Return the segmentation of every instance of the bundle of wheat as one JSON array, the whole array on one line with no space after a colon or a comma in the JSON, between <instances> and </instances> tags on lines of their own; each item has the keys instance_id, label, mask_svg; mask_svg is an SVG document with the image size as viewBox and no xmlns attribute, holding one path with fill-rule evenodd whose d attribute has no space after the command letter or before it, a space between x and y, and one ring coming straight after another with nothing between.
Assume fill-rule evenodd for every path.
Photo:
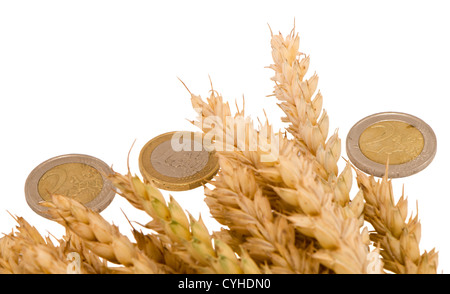
<instances>
[{"instance_id":1,"label":"bundle of wheat","mask_svg":"<svg viewBox=\"0 0 450 294\"><path fill-rule=\"evenodd\" d=\"M128 172L124 174L113 172L110 179L121 195L136 208L147 213L151 219L144 227L151 230L150 234L132 228L134 241L119 232L118 227L107 222L100 214L89 209L75 200L61 195L53 195L51 201L43 202L54 221L64 226L68 232L55 245L49 237L42 237L37 230L20 217L15 217L18 229L0 238L0 273L66 273L71 264L68 254L75 251L80 258L79 273L358 273L436 273L438 260L435 250L419 254L420 226L417 215L406 222L408 208L404 196L395 204L390 181L386 177L378 181L356 169L359 190L354 197L350 197L353 175L349 162L340 174L337 166L341 155L341 142L336 131L328 138L329 118L322 106L323 98L318 88L318 75L305 78L311 58L299 52L299 38L294 29L287 37L271 34L273 64L269 66L276 73L272 79L275 83L273 95L279 100L279 105L286 115L281 121L288 123L287 132L274 132L268 121L256 127L242 108L234 114L218 92L213 89L206 101L190 92L192 105L199 115L194 124L210 137L215 146L220 165L219 173L204 187L206 202L213 217L225 227L221 231L210 233L200 216L197 220L187 212L170 196L166 197L150 183ZM375 230L369 233L364 221L371 224ZM243 136L229 136L238 133Z\"/></svg>"}]
</instances>

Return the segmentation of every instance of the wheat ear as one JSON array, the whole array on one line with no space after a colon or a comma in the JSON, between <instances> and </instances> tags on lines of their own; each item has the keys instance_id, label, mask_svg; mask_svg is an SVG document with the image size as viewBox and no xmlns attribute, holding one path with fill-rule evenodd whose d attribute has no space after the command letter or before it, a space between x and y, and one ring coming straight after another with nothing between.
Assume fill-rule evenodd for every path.
<instances>
[{"instance_id":1,"label":"wheat ear","mask_svg":"<svg viewBox=\"0 0 450 294\"><path fill-rule=\"evenodd\" d=\"M286 115L282 120L289 123L287 130L293 135L297 144L305 156L312 158L317 174L330 184L334 192L334 200L345 206L349 201L349 195L352 184L353 175L349 163L345 168L342 173L338 175L338 162L341 152L341 142L337 130L328 140L329 118L325 110L322 111L323 97L320 91L315 94L318 84L318 74L313 74L309 79L305 79L310 63L310 57L299 52L299 36L293 30L285 39L281 34L271 36L272 55L274 63L268 67L276 71L272 79L276 83L273 94L280 101L279 105Z\"/></svg>"},{"instance_id":2,"label":"wheat ear","mask_svg":"<svg viewBox=\"0 0 450 294\"><path fill-rule=\"evenodd\" d=\"M370 238L375 244L380 246L385 268L395 273L408 274L417 274L422 273L429 274L437 272L438 262L438 253L433 249L429 252L420 253L419 246L421 235L421 227L417 214L407 220L408 208L407 200L403 194L395 204L391 180L387 178L387 170L385 176L377 182L373 176L368 176L357 169L357 182L363 192L366 203L364 209L365 220L371 223L375 230L374 232L370 233Z\"/></svg>"},{"instance_id":3,"label":"wheat ear","mask_svg":"<svg viewBox=\"0 0 450 294\"><path fill-rule=\"evenodd\" d=\"M122 265L129 268L133 273L166 273L170 270L166 266L159 264L145 256L127 237L121 234L116 226L110 224L97 213L87 208L80 203L72 199L59 195L52 195L52 202L45 202L42 204L49 208L47 212L52 216L53 220L63 225L72 232L81 238L88 249L97 255L111 262Z\"/></svg>"}]
</instances>

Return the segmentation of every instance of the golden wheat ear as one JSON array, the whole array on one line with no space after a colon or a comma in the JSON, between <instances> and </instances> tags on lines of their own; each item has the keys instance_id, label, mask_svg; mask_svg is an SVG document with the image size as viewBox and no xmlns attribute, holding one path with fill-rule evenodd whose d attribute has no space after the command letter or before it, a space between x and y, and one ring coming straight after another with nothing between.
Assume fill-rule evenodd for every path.
<instances>
[{"instance_id":1,"label":"golden wheat ear","mask_svg":"<svg viewBox=\"0 0 450 294\"><path fill-rule=\"evenodd\" d=\"M357 177L357 182L363 193L365 201L364 218L374 227L375 231L370 234L370 238L376 245L380 246L381 252L385 266L385 269L395 273L404 274L433 273L437 273L438 261L438 253L433 249L429 252L420 253L419 246L421 234L421 226L418 217L418 213L413 217L407 218L408 210L407 200L404 194L404 192L396 204L392 186L392 181L387 177L388 171L386 167L386 172L384 177L377 181L373 176L369 176L356 169Z\"/></svg>"}]
</instances>

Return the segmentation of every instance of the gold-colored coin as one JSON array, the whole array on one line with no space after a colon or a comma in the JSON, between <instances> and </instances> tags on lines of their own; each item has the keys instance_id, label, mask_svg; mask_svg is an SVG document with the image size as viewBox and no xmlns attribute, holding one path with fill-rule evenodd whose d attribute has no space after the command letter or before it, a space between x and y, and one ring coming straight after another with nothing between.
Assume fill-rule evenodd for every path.
<instances>
[{"instance_id":1,"label":"gold-colored coin","mask_svg":"<svg viewBox=\"0 0 450 294\"><path fill-rule=\"evenodd\" d=\"M424 145L424 139L422 134L418 129L407 123L400 121L381 121L370 126L363 131L359 139L359 145L362 153L368 158L380 164L386 164L389 158L389 163L394 165L406 163L416 158L422 152Z\"/></svg>"},{"instance_id":2,"label":"gold-colored coin","mask_svg":"<svg viewBox=\"0 0 450 294\"><path fill-rule=\"evenodd\" d=\"M49 201L51 200L51 195L55 194L68 196L84 204L94 199L100 192L103 186L103 180L101 174L96 169L89 165L81 163L66 163L54 167L45 172L38 182L38 190L40 195L44 200Z\"/></svg>"},{"instance_id":3,"label":"gold-colored coin","mask_svg":"<svg viewBox=\"0 0 450 294\"><path fill-rule=\"evenodd\" d=\"M156 187L167 190L180 191L192 189L200 186L212 178L217 172L219 168L218 159L214 151L207 151L203 146L201 133L197 133L184 131L178 132L171 132L160 135L149 141L142 149L139 158L139 165L141 173L147 181L153 183Z\"/></svg>"},{"instance_id":4,"label":"gold-colored coin","mask_svg":"<svg viewBox=\"0 0 450 294\"><path fill-rule=\"evenodd\" d=\"M42 216L49 218L47 208L38 204L42 201L51 201L51 195L57 194L66 196L75 199L94 211L100 212L106 208L112 201L116 192L114 187L107 177L112 173L110 167L100 160L91 156L79 154L69 154L52 158L40 164L31 172L26 181L25 188L25 192L27 203L34 211Z\"/></svg>"},{"instance_id":5,"label":"gold-colored coin","mask_svg":"<svg viewBox=\"0 0 450 294\"><path fill-rule=\"evenodd\" d=\"M386 170L386 165L389 161L388 177L392 178L408 176L416 173L422 170L430 164L434 157L437 149L437 141L434 133L430 126L420 119L414 116L408 114L395 112L387 112L371 115L361 120L352 127L347 137L347 154L350 160L355 166L364 171L375 176L383 176Z\"/></svg>"}]
</instances>

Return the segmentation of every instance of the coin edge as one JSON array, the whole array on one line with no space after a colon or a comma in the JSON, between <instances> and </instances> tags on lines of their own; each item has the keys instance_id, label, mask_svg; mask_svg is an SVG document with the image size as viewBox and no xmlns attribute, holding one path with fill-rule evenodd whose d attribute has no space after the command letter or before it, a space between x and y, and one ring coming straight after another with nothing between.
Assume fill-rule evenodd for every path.
<instances>
[{"instance_id":1,"label":"coin edge","mask_svg":"<svg viewBox=\"0 0 450 294\"><path fill-rule=\"evenodd\" d=\"M51 219L50 215L47 212L48 208L38 204L38 203L45 200L40 195L38 191L38 183L41 177L50 169L56 166L67 163L81 163L86 164L96 169L101 174L103 181L103 187L99 194L92 200L83 205L94 211L99 212L103 211L113 200L116 194L116 190L111 181L106 177L112 173L112 169L103 161L98 158L89 155L72 153L74 154L66 154L53 157L37 165L29 174L25 182L25 196L28 206L36 213L46 218Z\"/></svg>"},{"instance_id":2,"label":"coin edge","mask_svg":"<svg viewBox=\"0 0 450 294\"><path fill-rule=\"evenodd\" d=\"M379 177L384 177L386 170L386 165L375 162L366 157L361 151L359 147L359 139L363 131L373 124L381 121L394 120L405 122L417 128L422 134L424 138L424 146L422 151L415 159L403 164L395 165L389 165L388 174L388 178L399 178L409 176L418 173L427 167L433 160L437 151L437 138L432 128L423 120L413 115L400 112L380 112L364 117L352 126L347 136L346 145L347 156L353 164L361 170L369 174ZM381 116L383 119L377 119Z\"/></svg>"},{"instance_id":3,"label":"coin edge","mask_svg":"<svg viewBox=\"0 0 450 294\"><path fill-rule=\"evenodd\" d=\"M161 134L148 141L141 149L139 157L139 168L141 173L145 180L154 184L158 188L170 191L184 191L196 188L208 182L218 171L220 167L219 163L214 151L209 151L209 158L207 163L200 172L198 172L191 176L194 180L190 181L180 181L180 178L166 176L161 174L153 168L150 161L145 161L146 153L149 152L150 157L153 150L161 143L167 141L166 138L171 136L176 133L182 132L183 133L195 134L197 132L189 131L174 131ZM206 173L200 177L193 177L199 173ZM159 174L162 177L158 177L153 174ZM173 179L173 182L172 182L168 179ZM150 147L151 145L155 145L154 147ZM198 134L202 134L199 131Z\"/></svg>"}]
</instances>

